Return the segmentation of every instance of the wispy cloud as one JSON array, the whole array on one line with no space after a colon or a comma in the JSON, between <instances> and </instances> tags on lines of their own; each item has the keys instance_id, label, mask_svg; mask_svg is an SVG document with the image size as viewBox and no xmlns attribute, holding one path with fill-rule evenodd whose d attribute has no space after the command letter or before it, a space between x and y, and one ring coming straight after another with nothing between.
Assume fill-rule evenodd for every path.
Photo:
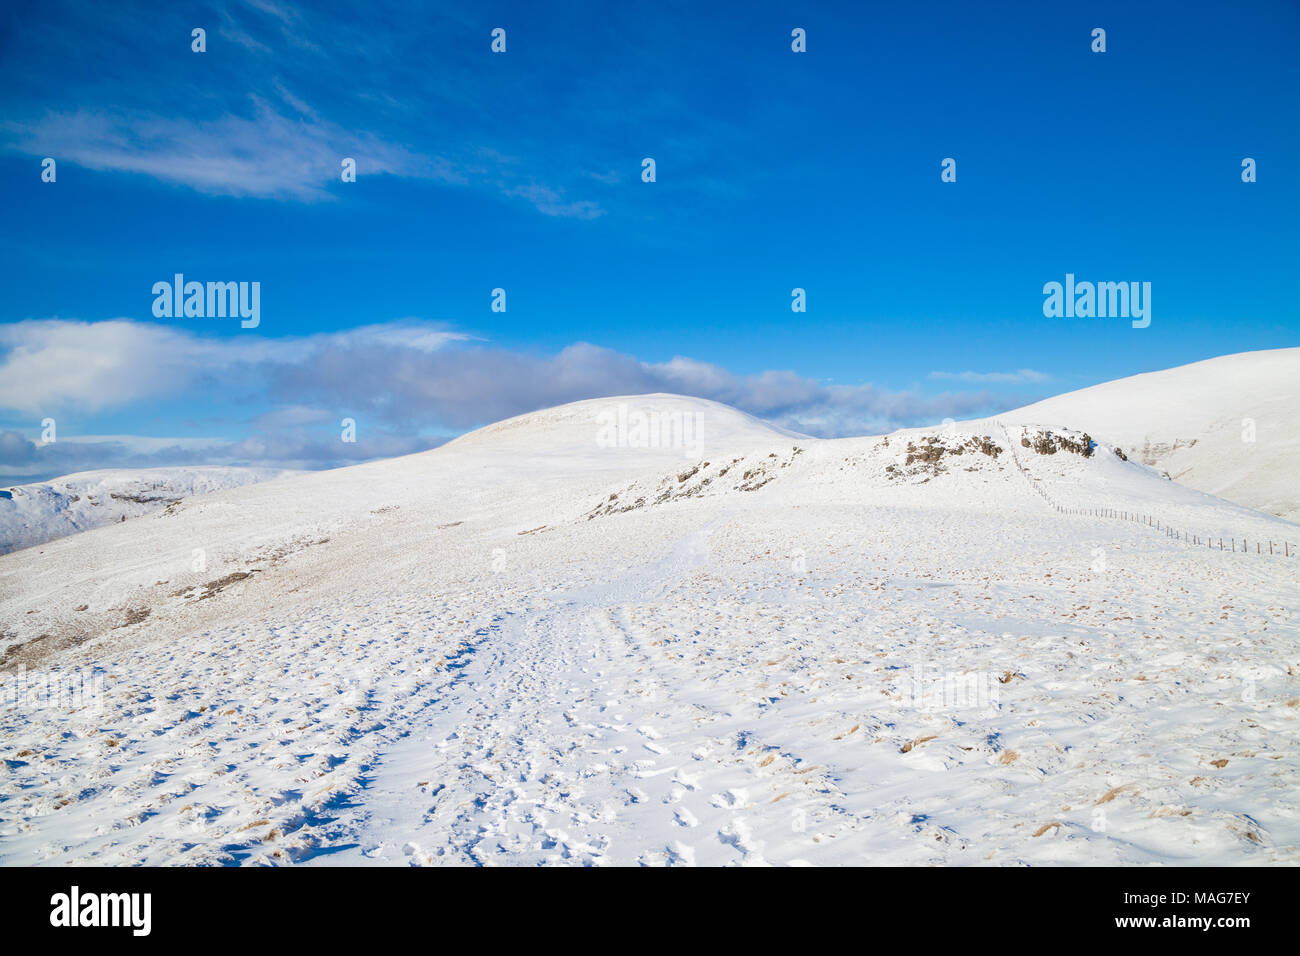
<instances>
[{"instance_id":1,"label":"wispy cloud","mask_svg":"<svg viewBox=\"0 0 1300 956\"><path fill-rule=\"evenodd\" d=\"M607 213L612 203L634 204L653 194L622 189L637 176L644 142L672 157L673 183L704 195L736 190L746 170L729 162L726 183L708 179L719 155L731 155L744 145L744 118L722 109L682 109L694 88L675 76L628 91L628 79L658 68L645 45L620 43L629 27L668 34L666 25L648 25L633 11L593 20L584 60L585 82L573 86L568 29L560 22L527 32L527 45L502 56L489 53L487 21L470 11L447 6L414 12L402 2L370 0L362 14L349 2L294 4L272 0L234 0L195 10L123 0L106 19L97 5L86 2L24 10L14 21L19 55L10 67L33 93L12 105L0 127L0 149L77 164L91 170L135 174L211 195L317 202L339 196L340 160L355 157L359 176L385 175L471 189L560 218L594 221ZM208 29L206 53L190 53L188 36L195 25Z\"/></svg>"},{"instance_id":2,"label":"wispy cloud","mask_svg":"<svg viewBox=\"0 0 1300 956\"><path fill-rule=\"evenodd\" d=\"M304 200L329 199L332 195L326 187L339 179L343 157L355 159L359 175L396 175L456 184L467 183L466 175L443 157L424 156L365 133L355 133L331 122L305 120L286 115L267 101L253 97L251 116L227 115L205 122L149 114L82 110L66 113L49 113L30 124L7 122L3 128L11 137L11 147L21 152L53 156L91 169L142 174L209 194Z\"/></svg>"},{"instance_id":3,"label":"wispy cloud","mask_svg":"<svg viewBox=\"0 0 1300 956\"><path fill-rule=\"evenodd\" d=\"M504 190L506 195L524 198L541 212L547 215L561 218L594 219L604 214L604 210L596 203L588 200L566 201L560 191L544 185L531 184L526 186L510 187Z\"/></svg>"}]
</instances>

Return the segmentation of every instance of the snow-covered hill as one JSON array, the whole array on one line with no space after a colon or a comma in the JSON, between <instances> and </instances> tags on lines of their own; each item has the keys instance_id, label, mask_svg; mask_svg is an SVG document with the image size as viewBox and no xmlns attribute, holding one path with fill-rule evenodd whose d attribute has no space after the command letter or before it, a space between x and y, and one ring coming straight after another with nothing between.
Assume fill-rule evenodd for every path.
<instances>
[{"instance_id":1,"label":"snow-covered hill","mask_svg":"<svg viewBox=\"0 0 1300 956\"><path fill-rule=\"evenodd\" d=\"M786 434L717 404L666 395L570 405L493 426L427 453L199 495L159 512L0 558L0 841L0 862L363 864L518 863L628 864L833 863L1295 863L1299 858L1300 672L1295 525L1176 484L1076 425L977 423L826 442Z\"/></svg>"},{"instance_id":2,"label":"snow-covered hill","mask_svg":"<svg viewBox=\"0 0 1300 956\"><path fill-rule=\"evenodd\" d=\"M44 543L63 536L150 513L172 506L184 498L253 483L296 473L279 469L226 467L179 467L173 468L89 471L67 475L58 479L0 489L0 554Z\"/></svg>"},{"instance_id":3,"label":"snow-covered hill","mask_svg":"<svg viewBox=\"0 0 1300 956\"><path fill-rule=\"evenodd\" d=\"M1300 364L1300 347L1229 355L1162 371L1129 377L1062 395L998 416L1003 422L1025 424L1043 423L1073 426L1122 448L1133 458L1166 471L1174 480L1193 488L1295 521L1300 519Z\"/></svg>"},{"instance_id":4,"label":"snow-covered hill","mask_svg":"<svg viewBox=\"0 0 1300 956\"><path fill-rule=\"evenodd\" d=\"M717 402L701 398L659 393L588 400L521 415L477 430L448 443L448 448L463 449L501 448L511 455L563 456L571 463L576 459L598 463L607 462L619 451L631 453L637 458L687 458L708 448L745 446L778 438L806 437Z\"/></svg>"}]
</instances>

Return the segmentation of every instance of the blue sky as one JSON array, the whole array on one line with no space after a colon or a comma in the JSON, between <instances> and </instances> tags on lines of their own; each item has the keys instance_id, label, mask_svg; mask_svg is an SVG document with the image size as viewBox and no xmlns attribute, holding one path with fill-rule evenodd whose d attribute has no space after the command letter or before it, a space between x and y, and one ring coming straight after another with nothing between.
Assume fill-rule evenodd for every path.
<instances>
[{"instance_id":1,"label":"blue sky","mask_svg":"<svg viewBox=\"0 0 1300 956\"><path fill-rule=\"evenodd\" d=\"M7 7L0 35L0 166L5 224L0 244L0 481L31 480L85 467L199 462L277 463L311 468L422 449L480 423L581 397L663 390L704 395L813 434L855 434L989 413L1104 380L1234 352L1297 345L1299 6L1292 2L1232 3L628 4L309 4L248 0L226 4L50 3ZM261 282L261 325L248 330L228 318L154 318L152 285L180 271L188 280ZM1042 286L1071 272L1081 280L1151 282L1152 325L1135 330L1125 318L1044 318ZM341 418L358 420L358 442L338 442ZM340 182L341 158L357 159L357 182ZM59 442L39 442L44 417L56 419ZM1241 182L1242 158L1257 160L1258 182ZM791 52L792 28L807 30L807 53ZM939 181L944 157L957 160L957 182ZM807 312L790 311L792 288L807 290ZM191 52L192 28L207 30L207 52ZM506 29L506 53L490 52L493 28ZM657 182L641 182L642 158L655 158ZM42 158L56 159L57 181L41 182ZM1093 28L1106 29L1106 53L1091 52ZM506 289L507 312L489 309L496 287Z\"/></svg>"}]
</instances>

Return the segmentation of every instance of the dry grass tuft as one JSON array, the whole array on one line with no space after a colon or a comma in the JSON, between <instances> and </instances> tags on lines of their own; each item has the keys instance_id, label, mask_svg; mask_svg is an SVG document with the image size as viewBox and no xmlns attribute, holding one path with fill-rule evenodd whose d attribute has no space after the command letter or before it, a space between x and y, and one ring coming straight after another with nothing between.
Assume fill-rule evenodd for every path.
<instances>
[{"instance_id":1,"label":"dry grass tuft","mask_svg":"<svg viewBox=\"0 0 1300 956\"><path fill-rule=\"evenodd\" d=\"M1124 784L1112 788L1096 801L1095 805L1100 805L1112 801L1118 794L1132 788L1130 784Z\"/></svg>"}]
</instances>

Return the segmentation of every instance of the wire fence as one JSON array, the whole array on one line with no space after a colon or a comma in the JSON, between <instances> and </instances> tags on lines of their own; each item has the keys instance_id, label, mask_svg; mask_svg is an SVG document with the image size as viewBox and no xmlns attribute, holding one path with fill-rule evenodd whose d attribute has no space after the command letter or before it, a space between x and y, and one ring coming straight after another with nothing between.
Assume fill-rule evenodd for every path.
<instances>
[{"instance_id":1,"label":"wire fence","mask_svg":"<svg viewBox=\"0 0 1300 956\"><path fill-rule=\"evenodd\" d=\"M1203 546L1213 550L1249 553L1251 541L1247 538L1204 536L1171 525L1161 518L1140 512L1113 508L1082 508L1066 506L1054 500L1024 466L1016 450L1015 443L1005 425L997 422L1005 436L1012 460L1031 488L1058 513L1129 521L1162 533L1168 538L1198 547ZM1291 541L1278 541L1256 538L1253 553L1280 556L1290 558L1295 556Z\"/></svg>"}]
</instances>

